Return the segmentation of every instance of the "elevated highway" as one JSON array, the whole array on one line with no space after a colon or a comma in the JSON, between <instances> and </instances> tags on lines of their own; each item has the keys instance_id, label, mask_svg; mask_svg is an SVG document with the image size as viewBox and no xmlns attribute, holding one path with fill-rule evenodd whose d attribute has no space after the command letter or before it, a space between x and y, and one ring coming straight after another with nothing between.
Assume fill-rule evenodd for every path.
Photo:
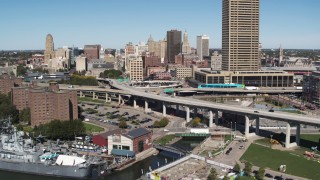
<instances>
[{"instance_id":1,"label":"elevated highway","mask_svg":"<svg viewBox=\"0 0 320 180\"><path fill-rule=\"evenodd\" d=\"M257 90L248 90L240 88L176 88L178 89L173 89L174 92L179 93L188 93L192 92L203 93L210 93L208 92L215 93L235 93L248 94L252 93L259 94L278 94L297 93L302 93L302 90L298 90L294 88L284 88L286 89L279 88L275 89L267 88L261 88Z\"/></svg>"},{"instance_id":2,"label":"elevated highway","mask_svg":"<svg viewBox=\"0 0 320 180\"><path fill-rule=\"evenodd\" d=\"M188 123L190 120L190 108L200 109L204 109L208 110L209 114L209 126L213 128L213 114L215 114L215 124L218 124L218 117L219 111L234 114L240 115L245 117L245 136L249 137L249 122L250 118L255 119L256 123L256 129L255 133L259 135L259 119L263 118L287 122L286 135L286 147L290 147L290 130L292 124L296 126L296 141L298 145L300 142L300 124L316 126L320 126L320 118L316 117L312 117L304 115L300 115L289 113L273 112L263 111L259 111L246 107L242 107L223 104L218 104L210 102L188 98L177 97L171 96L163 96L150 93L128 86L121 84L114 80L109 84L113 87L118 89L117 90L86 86L79 86L72 88L75 90L80 91L80 96L82 91L91 91L94 93L105 93L107 98L107 93L114 93L118 95L119 101L119 105L122 101L122 96L129 96L133 97L134 101L134 108L136 105L136 99L141 99L145 100L145 106L146 112L148 109L148 101L156 101L162 103L163 111L163 116L166 116L166 106L171 105L184 106L186 113L186 119ZM60 89L65 89L69 87L63 87ZM93 98L96 98L95 94L93 94ZM283 92L282 88L281 90L276 90ZM232 91L234 90L228 89ZM294 90L290 90L291 92Z\"/></svg>"}]
</instances>

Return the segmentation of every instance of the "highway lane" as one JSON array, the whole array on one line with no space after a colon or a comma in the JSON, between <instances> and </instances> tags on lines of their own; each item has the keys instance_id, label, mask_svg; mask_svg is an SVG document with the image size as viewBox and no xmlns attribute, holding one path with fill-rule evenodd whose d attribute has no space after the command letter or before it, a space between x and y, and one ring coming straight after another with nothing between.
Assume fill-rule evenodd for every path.
<instances>
[{"instance_id":1,"label":"highway lane","mask_svg":"<svg viewBox=\"0 0 320 180\"><path fill-rule=\"evenodd\" d=\"M217 104L205 101L191 99L187 98L175 97L161 96L134 89L134 88L118 84L116 81L113 81L113 86L124 91L128 92L132 95L144 98L156 100L158 101L162 101L173 104L178 104L190 107L196 107L200 108L217 110L225 112L228 112L236 114L245 115L256 117L256 116L269 119L276 120L284 121L288 122L305 124L312 125L320 125L320 118L313 117L309 117L305 115L299 115L280 113L276 112L258 111L249 108L243 107L238 107L229 105Z\"/></svg>"}]
</instances>

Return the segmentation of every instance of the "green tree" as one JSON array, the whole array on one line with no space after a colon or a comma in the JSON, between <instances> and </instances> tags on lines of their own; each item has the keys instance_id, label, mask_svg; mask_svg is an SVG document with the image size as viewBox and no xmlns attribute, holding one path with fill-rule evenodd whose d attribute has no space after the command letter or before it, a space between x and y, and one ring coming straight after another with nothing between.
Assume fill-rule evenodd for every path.
<instances>
[{"instance_id":1,"label":"green tree","mask_svg":"<svg viewBox=\"0 0 320 180\"><path fill-rule=\"evenodd\" d=\"M119 128L126 128L127 126L127 125L126 121L120 121L119 126Z\"/></svg>"},{"instance_id":2,"label":"green tree","mask_svg":"<svg viewBox=\"0 0 320 180\"><path fill-rule=\"evenodd\" d=\"M215 168L211 168L209 175L208 174L207 180L218 180L218 176L217 178L218 175Z\"/></svg>"},{"instance_id":3,"label":"green tree","mask_svg":"<svg viewBox=\"0 0 320 180\"><path fill-rule=\"evenodd\" d=\"M105 72L100 73L99 77L102 78L106 78L117 79L121 77L122 76L122 72L119 70L112 69L108 70L103 71Z\"/></svg>"},{"instance_id":4,"label":"green tree","mask_svg":"<svg viewBox=\"0 0 320 180\"><path fill-rule=\"evenodd\" d=\"M199 125L201 121L202 120L198 117L197 117L195 118L194 118L192 122L192 126L195 127Z\"/></svg>"},{"instance_id":5,"label":"green tree","mask_svg":"<svg viewBox=\"0 0 320 180\"><path fill-rule=\"evenodd\" d=\"M19 113L15 106L11 103L11 93L8 93L8 95L4 95L0 93L0 118L6 118L11 117L12 122L15 124L19 122Z\"/></svg>"},{"instance_id":6,"label":"green tree","mask_svg":"<svg viewBox=\"0 0 320 180\"><path fill-rule=\"evenodd\" d=\"M259 180L263 180L265 172L265 169L262 167L260 167L257 174L256 173L256 178Z\"/></svg>"},{"instance_id":7,"label":"green tree","mask_svg":"<svg viewBox=\"0 0 320 180\"><path fill-rule=\"evenodd\" d=\"M227 173L223 178L223 180L229 180L230 179L227 175Z\"/></svg>"},{"instance_id":8,"label":"green tree","mask_svg":"<svg viewBox=\"0 0 320 180\"><path fill-rule=\"evenodd\" d=\"M245 168L243 170L246 176L251 176L252 168L252 164L248 162L245 163Z\"/></svg>"},{"instance_id":9,"label":"green tree","mask_svg":"<svg viewBox=\"0 0 320 180\"><path fill-rule=\"evenodd\" d=\"M20 121L26 122L26 123L30 124L31 122L31 117L30 108L26 108L22 110L21 110L19 114L19 117Z\"/></svg>"},{"instance_id":10,"label":"green tree","mask_svg":"<svg viewBox=\"0 0 320 180\"><path fill-rule=\"evenodd\" d=\"M18 66L17 67L17 76L25 76L27 72L27 68L21 65L20 65Z\"/></svg>"},{"instance_id":11,"label":"green tree","mask_svg":"<svg viewBox=\"0 0 320 180\"><path fill-rule=\"evenodd\" d=\"M239 173L241 169L239 164L237 162L233 168L234 171Z\"/></svg>"}]
</instances>

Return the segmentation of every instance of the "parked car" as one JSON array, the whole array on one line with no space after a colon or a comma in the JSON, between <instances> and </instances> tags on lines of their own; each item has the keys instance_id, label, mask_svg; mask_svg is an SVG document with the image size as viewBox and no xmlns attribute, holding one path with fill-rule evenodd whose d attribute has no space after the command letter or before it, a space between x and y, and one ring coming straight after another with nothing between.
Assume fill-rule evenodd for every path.
<instances>
[{"instance_id":1,"label":"parked car","mask_svg":"<svg viewBox=\"0 0 320 180\"><path fill-rule=\"evenodd\" d=\"M265 177L272 178L274 177L270 174L268 173L267 173L266 172Z\"/></svg>"}]
</instances>

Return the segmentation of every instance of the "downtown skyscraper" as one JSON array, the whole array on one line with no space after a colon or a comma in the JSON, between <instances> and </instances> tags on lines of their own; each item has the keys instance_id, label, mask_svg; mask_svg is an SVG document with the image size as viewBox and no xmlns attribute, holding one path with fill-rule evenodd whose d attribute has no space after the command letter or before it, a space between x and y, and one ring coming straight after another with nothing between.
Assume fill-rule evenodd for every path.
<instances>
[{"instance_id":1,"label":"downtown skyscraper","mask_svg":"<svg viewBox=\"0 0 320 180\"><path fill-rule=\"evenodd\" d=\"M175 56L181 53L182 47L182 42L181 35L182 37L181 31L175 30L170 30L172 31L167 31L167 53L168 63L170 64L174 64L175 62Z\"/></svg>"},{"instance_id":2,"label":"downtown skyscraper","mask_svg":"<svg viewBox=\"0 0 320 180\"><path fill-rule=\"evenodd\" d=\"M222 70L227 71L256 71L260 69L259 52L259 13L260 0L223 0L222 19Z\"/></svg>"}]
</instances>

